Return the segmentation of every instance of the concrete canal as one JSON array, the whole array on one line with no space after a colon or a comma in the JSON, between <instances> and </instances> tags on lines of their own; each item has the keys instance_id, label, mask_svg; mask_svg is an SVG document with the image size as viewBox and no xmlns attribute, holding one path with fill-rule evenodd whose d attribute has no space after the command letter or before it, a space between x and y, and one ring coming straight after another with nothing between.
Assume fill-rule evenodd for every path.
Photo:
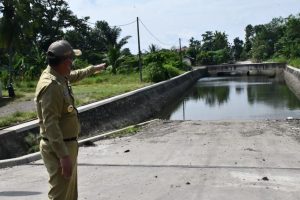
<instances>
[{"instance_id":1,"label":"concrete canal","mask_svg":"<svg viewBox=\"0 0 300 200\"><path fill-rule=\"evenodd\" d=\"M242 119L285 119L289 117L300 118L300 102L294 94L288 88L284 80L280 80L263 76L259 76L255 77L251 76L243 76L237 77L233 76L231 77L212 77L199 79L195 85L181 98L174 104L163 112L162 118L173 120L224 120L231 119L235 120Z\"/></svg>"}]
</instances>

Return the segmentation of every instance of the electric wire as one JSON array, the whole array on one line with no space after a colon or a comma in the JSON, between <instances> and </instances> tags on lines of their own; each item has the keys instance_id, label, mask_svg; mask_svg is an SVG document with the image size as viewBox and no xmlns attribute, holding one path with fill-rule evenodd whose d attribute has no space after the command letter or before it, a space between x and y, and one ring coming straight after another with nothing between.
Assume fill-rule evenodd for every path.
<instances>
[{"instance_id":1,"label":"electric wire","mask_svg":"<svg viewBox=\"0 0 300 200\"><path fill-rule=\"evenodd\" d=\"M112 27L121 27L130 25L137 22L136 21L135 19L134 21L124 24L109 26ZM87 21L88 24L96 25L96 23Z\"/></svg>"},{"instance_id":2,"label":"electric wire","mask_svg":"<svg viewBox=\"0 0 300 200\"><path fill-rule=\"evenodd\" d=\"M153 31L150 31L150 30L143 22L139 17L139 21L140 21L142 25L148 33L150 35L157 41L161 44L165 46L176 46L173 44L171 44L163 42L156 36L151 32ZM137 22L137 20L136 20L123 24L111 26L109 27L121 27L128 26ZM88 24L96 25L96 23L91 22L87 21Z\"/></svg>"},{"instance_id":3,"label":"electric wire","mask_svg":"<svg viewBox=\"0 0 300 200\"><path fill-rule=\"evenodd\" d=\"M139 19L139 20L148 33L156 40L163 45L170 46L172 46L172 44L170 44L163 42L162 41L158 39L159 38L155 36L149 29L150 28L146 28L148 27L143 23L141 19Z\"/></svg>"},{"instance_id":4,"label":"electric wire","mask_svg":"<svg viewBox=\"0 0 300 200\"><path fill-rule=\"evenodd\" d=\"M115 25L119 27L131 25L131 24L136 23L136 20L133 21L126 24L117 25Z\"/></svg>"}]
</instances>

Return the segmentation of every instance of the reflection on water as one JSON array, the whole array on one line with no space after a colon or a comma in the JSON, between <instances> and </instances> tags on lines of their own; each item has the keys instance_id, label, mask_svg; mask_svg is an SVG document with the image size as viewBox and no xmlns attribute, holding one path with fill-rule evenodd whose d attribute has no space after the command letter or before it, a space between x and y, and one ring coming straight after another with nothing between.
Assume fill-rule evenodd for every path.
<instances>
[{"instance_id":1,"label":"reflection on water","mask_svg":"<svg viewBox=\"0 0 300 200\"><path fill-rule=\"evenodd\" d=\"M191 88L187 95L186 95L171 108L167 108L163 111L162 118L174 120L212 120L235 119L283 119L289 117L300 118L300 102L292 92L287 87L284 82L279 82L266 77L215 77L201 79Z\"/></svg>"}]
</instances>

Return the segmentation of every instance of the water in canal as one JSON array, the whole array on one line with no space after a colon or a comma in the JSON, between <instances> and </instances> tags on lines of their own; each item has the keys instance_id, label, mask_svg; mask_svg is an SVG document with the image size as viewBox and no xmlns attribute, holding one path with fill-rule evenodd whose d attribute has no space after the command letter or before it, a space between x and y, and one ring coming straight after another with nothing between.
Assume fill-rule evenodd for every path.
<instances>
[{"instance_id":1,"label":"water in canal","mask_svg":"<svg viewBox=\"0 0 300 200\"><path fill-rule=\"evenodd\" d=\"M273 78L263 77L211 77L199 79L198 81L178 102L163 111L161 118L175 120L203 120L250 119L286 119L287 117L300 118L300 102L297 98L288 88L284 81L278 81Z\"/></svg>"}]
</instances>

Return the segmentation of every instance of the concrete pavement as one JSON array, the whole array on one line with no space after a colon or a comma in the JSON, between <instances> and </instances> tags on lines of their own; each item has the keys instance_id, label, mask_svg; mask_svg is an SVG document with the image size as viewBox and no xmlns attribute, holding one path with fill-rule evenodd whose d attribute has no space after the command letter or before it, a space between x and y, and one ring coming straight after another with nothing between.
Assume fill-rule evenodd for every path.
<instances>
[{"instance_id":1,"label":"concrete pavement","mask_svg":"<svg viewBox=\"0 0 300 200\"><path fill-rule=\"evenodd\" d=\"M79 199L134 200L184 200L188 199L207 200L260 200L295 200L300 199L300 159L299 155L300 149L300 125L298 120L290 121L156 121L143 127L136 135L128 137L98 141L95 146L80 148L79 161ZM46 199L48 187L47 182L47 174L41 160L33 163L0 170L0 199L28 200L35 199Z\"/></svg>"}]
</instances>

